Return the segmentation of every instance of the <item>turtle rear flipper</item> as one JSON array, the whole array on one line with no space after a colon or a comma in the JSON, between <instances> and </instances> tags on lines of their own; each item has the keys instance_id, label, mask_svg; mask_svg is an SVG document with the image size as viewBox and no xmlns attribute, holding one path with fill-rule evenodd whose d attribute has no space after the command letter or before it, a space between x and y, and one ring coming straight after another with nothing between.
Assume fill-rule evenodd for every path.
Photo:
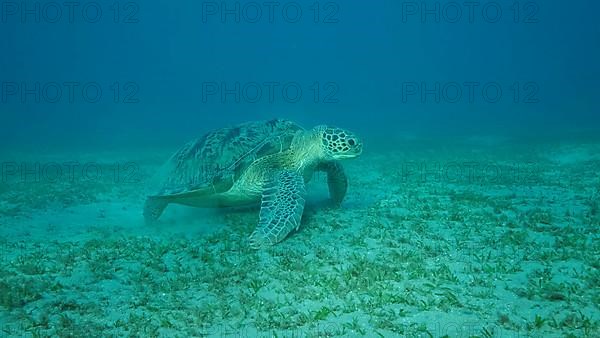
<instances>
[{"instance_id":1,"label":"turtle rear flipper","mask_svg":"<svg viewBox=\"0 0 600 338\"><path fill-rule=\"evenodd\" d=\"M143 213L146 225L151 225L155 223L161 215L169 203L164 197L156 196L149 196L146 200Z\"/></svg>"},{"instance_id":2,"label":"turtle rear flipper","mask_svg":"<svg viewBox=\"0 0 600 338\"><path fill-rule=\"evenodd\" d=\"M281 241L293 230L299 227L305 203L305 185L303 176L296 172L288 171L281 171L268 180L264 186L258 225L255 231L250 235L250 247L257 248L273 245Z\"/></svg>"}]
</instances>

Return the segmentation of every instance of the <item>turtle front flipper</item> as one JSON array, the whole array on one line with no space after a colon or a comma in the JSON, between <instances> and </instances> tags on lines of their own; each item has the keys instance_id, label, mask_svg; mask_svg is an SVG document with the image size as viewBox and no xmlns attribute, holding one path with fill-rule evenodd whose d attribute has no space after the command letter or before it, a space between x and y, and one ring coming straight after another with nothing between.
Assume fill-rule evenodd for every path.
<instances>
[{"instance_id":1,"label":"turtle front flipper","mask_svg":"<svg viewBox=\"0 0 600 338\"><path fill-rule=\"evenodd\" d=\"M318 164L317 170L327 172L327 179L330 196L334 205L339 206L343 200L346 194L348 186L348 179L344 171L343 166L339 162L335 161L329 161Z\"/></svg>"},{"instance_id":2,"label":"turtle front flipper","mask_svg":"<svg viewBox=\"0 0 600 338\"><path fill-rule=\"evenodd\" d=\"M275 174L272 178L268 179L263 188L262 199L258 225L256 229L250 236L250 247L257 248L273 245L284 239L291 231L299 227L305 203L305 185L303 176L296 172L288 171L282 171Z\"/></svg>"}]
</instances>

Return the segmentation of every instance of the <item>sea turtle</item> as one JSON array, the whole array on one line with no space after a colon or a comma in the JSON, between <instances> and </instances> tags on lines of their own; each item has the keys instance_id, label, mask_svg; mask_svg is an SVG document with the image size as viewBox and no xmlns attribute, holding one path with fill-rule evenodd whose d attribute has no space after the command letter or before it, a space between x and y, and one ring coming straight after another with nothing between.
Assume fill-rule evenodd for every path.
<instances>
[{"instance_id":1,"label":"sea turtle","mask_svg":"<svg viewBox=\"0 0 600 338\"><path fill-rule=\"evenodd\" d=\"M166 178L159 193L146 198L144 216L147 223L154 223L160 216L167 205L173 203L198 207L222 207L239 206L260 203L259 221L255 231L250 235L250 245L255 248L272 245L281 241L293 230L299 227L305 203L305 185L317 170L326 172L330 197L338 206L346 194L348 182L342 166L338 160L357 157L362 153L362 144L359 138L347 130L321 125L307 131L293 122L280 119L267 121L256 121L212 131L200 138L187 144L173 155L167 163Z\"/></svg>"}]
</instances>

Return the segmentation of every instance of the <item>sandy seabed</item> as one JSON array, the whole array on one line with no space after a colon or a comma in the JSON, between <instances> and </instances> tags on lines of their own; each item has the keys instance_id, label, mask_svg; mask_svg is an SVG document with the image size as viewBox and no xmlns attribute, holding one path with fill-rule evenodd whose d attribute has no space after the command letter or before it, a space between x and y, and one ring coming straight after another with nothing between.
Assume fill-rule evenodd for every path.
<instances>
[{"instance_id":1,"label":"sandy seabed","mask_svg":"<svg viewBox=\"0 0 600 338\"><path fill-rule=\"evenodd\" d=\"M170 206L157 225L145 226L140 212L153 175L170 154L165 150L111 153L23 155L15 153L3 159L0 189L0 336L21 337L69 336L226 337L600 337L600 143L587 142L519 144L501 141L481 144L454 145L413 141L402 151L366 151L362 157L345 163L351 186L341 209L328 205L325 177L319 173L307 186L310 192L301 227L280 244L258 252L248 247L248 237L257 223L257 208L216 210Z\"/></svg>"}]
</instances>

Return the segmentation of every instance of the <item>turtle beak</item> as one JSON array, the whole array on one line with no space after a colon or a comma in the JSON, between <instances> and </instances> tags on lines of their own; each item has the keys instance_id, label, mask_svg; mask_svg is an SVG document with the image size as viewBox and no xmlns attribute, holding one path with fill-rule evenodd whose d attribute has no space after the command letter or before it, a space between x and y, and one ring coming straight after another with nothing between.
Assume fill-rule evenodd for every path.
<instances>
[{"instance_id":1,"label":"turtle beak","mask_svg":"<svg viewBox=\"0 0 600 338\"><path fill-rule=\"evenodd\" d=\"M360 143L356 143L353 147L342 154L338 155L340 159L346 159L353 158L357 157L362 154L362 143L358 142Z\"/></svg>"},{"instance_id":2,"label":"turtle beak","mask_svg":"<svg viewBox=\"0 0 600 338\"><path fill-rule=\"evenodd\" d=\"M362 144L359 144L357 148L356 156L358 156L362 154L363 149Z\"/></svg>"},{"instance_id":3,"label":"turtle beak","mask_svg":"<svg viewBox=\"0 0 600 338\"><path fill-rule=\"evenodd\" d=\"M358 144L353 151L353 153L354 156L351 157L357 157L362 154L362 149L363 151L362 144Z\"/></svg>"},{"instance_id":4,"label":"turtle beak","mask_svg":"<svg viewBox=\"0 0 600 338\"><path fill-rule=\"evenodd\" d=\"M348 153L354 155L351 157L356 157L362 154L363 148L363 144L360 139L359 139L355 137L354 140L355 144Z\"/></svg>"}]
</instances>

